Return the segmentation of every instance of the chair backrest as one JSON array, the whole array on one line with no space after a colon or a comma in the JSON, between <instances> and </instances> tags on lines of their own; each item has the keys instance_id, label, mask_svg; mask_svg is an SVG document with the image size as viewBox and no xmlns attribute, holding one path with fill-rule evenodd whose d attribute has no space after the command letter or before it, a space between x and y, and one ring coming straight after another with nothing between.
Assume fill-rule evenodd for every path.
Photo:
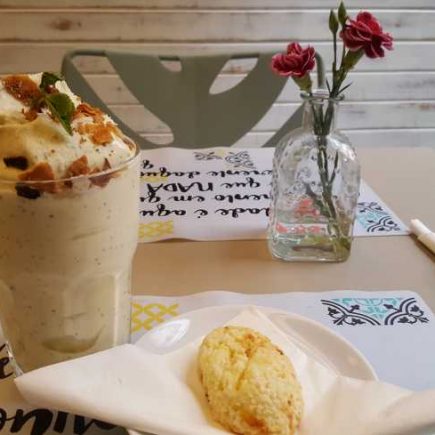
<instances>
[{"instance_id":1,"label":"chair backrest","mask_svg":"<svg viewBox=\"0 0 435 435\"><path fill-rule=\"evenodd\" d=\"M275 101L288 79L274 75L270 69L271 53L232 54L221 54L198 56L159 56L146 54L98 50L75 50L67 53L63 59L62 72L72 90L85 100L110 114L124 132L137 142L144 149L159 147L134 131L113 113L91 87L73 61L76 56L102 56L108 59L123 82L140 103L170 127L173 135L173 141L170 146L189 148L196 148L232 145L252 128L265 114ZM210 94L210 88L225 64L231 59L257 58L256 64L243 80L229 90L216 94ZM301 121L301 108L294 114L264 146L273 146L291 128L299 126ZM181 71L172 71L162 64L162 60L178 60L181 64ZM323 88L324 76L322 60L318 57L318 86Z\"/></svg>"}]
</instances>

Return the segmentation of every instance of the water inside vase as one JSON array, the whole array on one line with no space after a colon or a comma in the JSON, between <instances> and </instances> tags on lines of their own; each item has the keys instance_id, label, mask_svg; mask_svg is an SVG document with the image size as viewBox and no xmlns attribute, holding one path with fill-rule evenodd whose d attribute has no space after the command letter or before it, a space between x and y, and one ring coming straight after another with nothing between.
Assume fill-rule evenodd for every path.
<instances>
[{"instance_id":1,"label":"water inside vase","mask_svg":"<svg viewBox=\"0 0 435 435\"><path fill-rule=\"evenodd\" d=\"M349 256L352 237L347 234L351 234L352 220L345 216L341 216L340 221L340 233L337 235L337 221L321 215L317 216L312 216L298 217L288 209L278 209L274 210L275 215L274 220L274 228L269 228L269 248L272 254L276 257L284 260L301 261L345 261Z\"/></svg>"}]
</instances>

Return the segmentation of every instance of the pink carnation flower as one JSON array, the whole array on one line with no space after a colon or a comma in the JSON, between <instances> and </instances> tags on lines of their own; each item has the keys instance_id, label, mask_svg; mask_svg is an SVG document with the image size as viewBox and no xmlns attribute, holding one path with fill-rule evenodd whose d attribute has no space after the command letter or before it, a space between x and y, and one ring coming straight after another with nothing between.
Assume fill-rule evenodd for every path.
<instances>
[{"instance_id":1,"label":"pink carnation flower","mask_svg":"<svg viewBox=\"0 0 435 435\"><path fill-rule=\"evenodd\" d=\"M288 45L287 52L274 55L272 59L271 68L279 75L300 78L312 71L315 65L315 52L314 48L309 46L303 49L299 43L292 43Z\"/></svg>"},{"instance_id":2,"label":"pink carnation flower","mask_svg":"<svg viewBox=\"0 0 435 435\"><path fill-rule=\"evenodd\" d=\"M370 58L376 58L385 57L384 49L393 50L393 38L389 33L385 33L377 19L370 12L361 12L357 15L356 20L349 20L350 24L346 24L344 29L340 34L346 47L352 51L356 51L363 49L366 55Z\"/></svg>"}]
</instances>

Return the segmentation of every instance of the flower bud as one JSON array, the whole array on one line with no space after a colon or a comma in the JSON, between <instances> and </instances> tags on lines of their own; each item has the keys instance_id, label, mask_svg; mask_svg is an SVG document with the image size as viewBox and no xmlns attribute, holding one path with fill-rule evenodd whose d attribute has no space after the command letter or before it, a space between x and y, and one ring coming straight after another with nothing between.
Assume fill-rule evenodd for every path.
<instances>
[{"instance_id":1,"label":"flower bud","mask_svg":"<svg viewBox=\"0 0 435 435\"><path fill-rule=\"evenodd\" d=\"M347 13L345 6L343 2L341 2L338 9L338 19L342 27L343 26L344 26L346 22L348 16Z\"/></svg>"},{"instance_id":2,"label":"flower bud","mask_svg":"<svg viewBox=\"0 0 435 435\"><path fill-rule=\"evenodd\" d=\"M335 34L337 33L339 24L335 13L332 9L330 12L329 19L329 28L332 33Z\"/></svg>"}]
</instances>

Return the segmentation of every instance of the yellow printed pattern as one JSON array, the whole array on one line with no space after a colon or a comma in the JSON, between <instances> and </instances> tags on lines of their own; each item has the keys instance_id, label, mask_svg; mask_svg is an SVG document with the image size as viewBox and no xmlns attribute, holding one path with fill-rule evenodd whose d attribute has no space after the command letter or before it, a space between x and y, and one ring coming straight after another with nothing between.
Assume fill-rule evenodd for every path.
<instances>
[{"instance_id":1,"label":"yellow printed pattern","mask_svg":"<svg viewBox=\"0 0 435 435\"><path fill-rule=\"evenodd\" d=\"M168 176L166 175L149 175L147 176L145 175L140 178L145 182L152 183L160 182L164 182L168 180Z\"/></svg>"},{"instance_id":2,"label":"yellow printed pattern","mask_svg":"<svg viewBox=\"0 0 435 435\"><path fill-rule=\"evenodd\" d=\"M170 318L178 315L178 310L179 304L166 305L158 303L146 304L132 303L132 313L131 332L134 333L142 330L148 331L158 324L162 323Z\"/></svg>"},{"instance_id":3,"label":"yellow printed pattern","mask_svg":"<svg viewBox=\"0 0 435 435\"><path fill-rule=\"evenodd\" d=\"M139 228L139 238L141 241L158 238L167 235L173 234L174 230L174 221L170 220L171 221L165 221L163 222L159 221L155 221L147 223L140 223Z\"/></svg>"},{"instance_id":4,"label":"yellow printed pattern","mask_svg":"<svg viewBox=\"0 0 435 435\"><path fill-rule=\"evenodd\" d=\"M220 148L215 151L215 153L216 155L221 157L224 158L227 156L228 152L229 151L225 148Z\"/></svg>"}]
</instances>

